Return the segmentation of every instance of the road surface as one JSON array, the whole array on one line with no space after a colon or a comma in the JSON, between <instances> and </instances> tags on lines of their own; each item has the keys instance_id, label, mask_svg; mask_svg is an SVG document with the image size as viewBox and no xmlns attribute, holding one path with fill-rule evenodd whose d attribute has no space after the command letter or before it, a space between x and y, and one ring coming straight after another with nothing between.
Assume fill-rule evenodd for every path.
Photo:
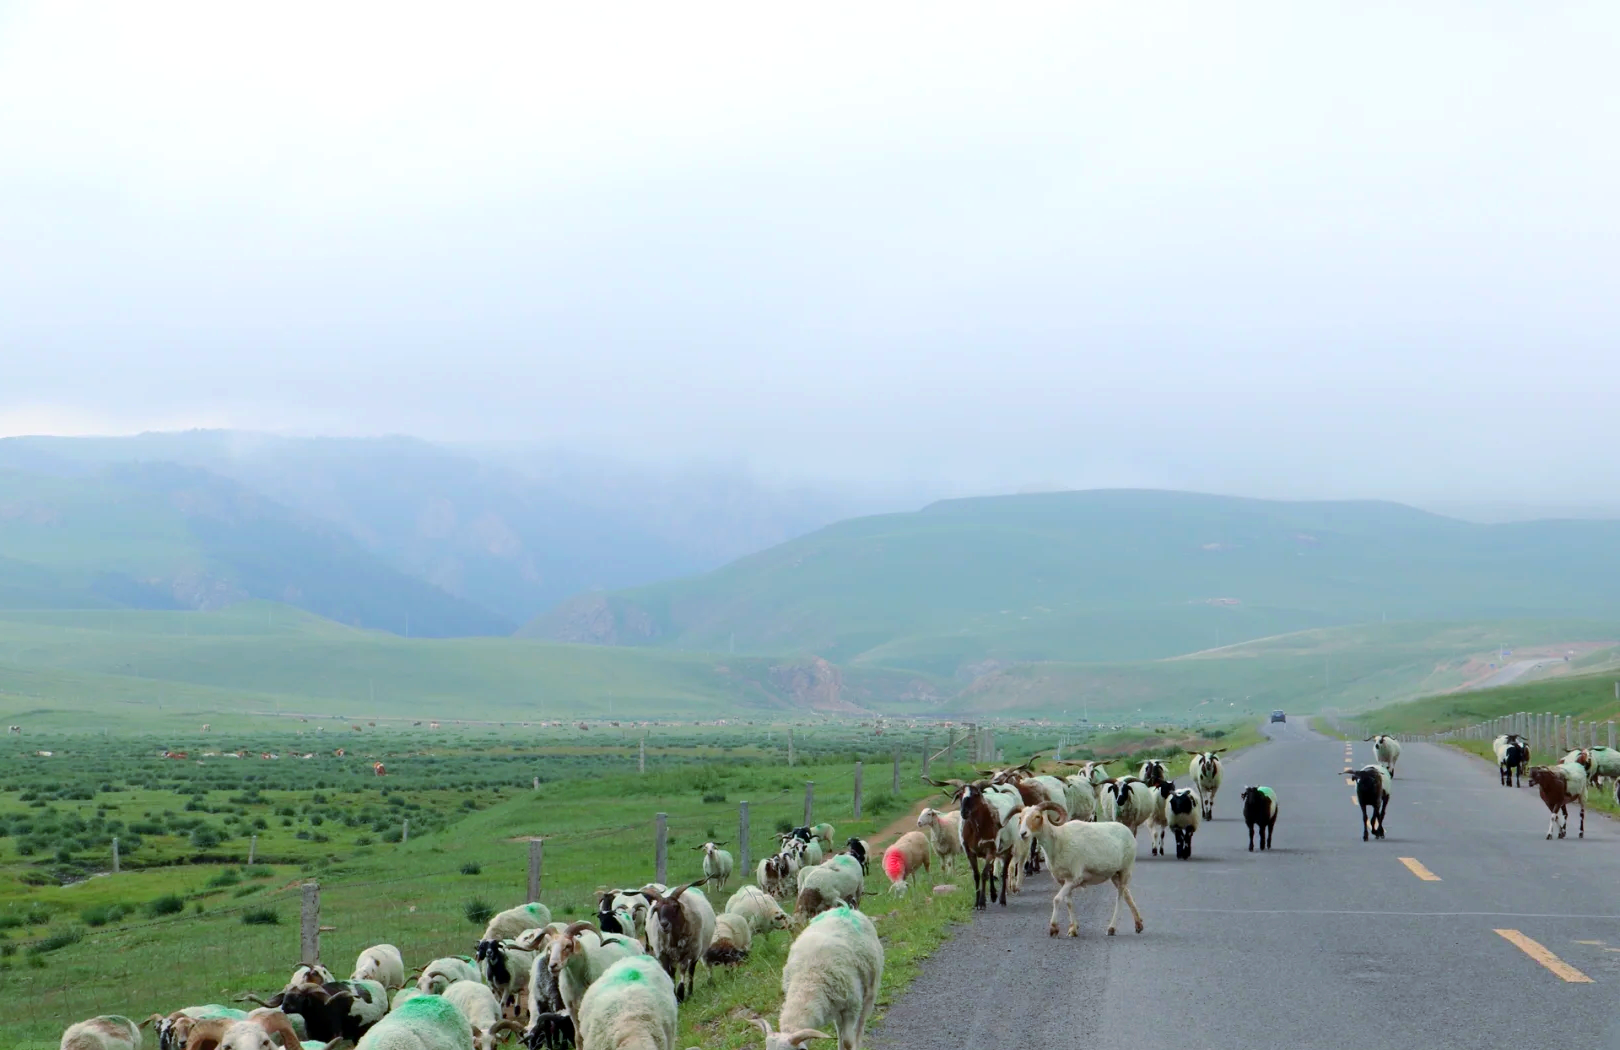
<instances>
[{"instance_id":1,"label":"road surface","mask_svg":"<svg viewBox=\"0 0 1620 1050\"><path fill-rule=\"evenodd\" d=\"M1103 1050L1411 1049L1504 1047L1527 1043L1607 1050L1620 1044L1620 825L1589 812L1585 840L1576 840L1573 815L1568 840L1545 841L1547 814L1533 790L1501 788L1488 764L1439 745L1405 744L1394 784L1385 840L1364 843L1352 789L1341 775L1348 745L1288 723L1263 726L1273 740L1237 755L1228 765L1214 820L1197 832L1191 861L1150 857L1143 827L1132 886L1147 929L1137 936L1122 905L1118 937L1103 935L1115 895L1109 884L1076 892L1080 937L1049 939L1045 933L1054 885L1046 871L1030 878L1005 910L993 905L935 955L868 1040L876 1050L985 1050L1010 1047ZM1237 796L1244 783L1273 786L1281 804L1273 852L1250 854ZM1372 762L1371 744L1356 741L1352 764Z\"/></svg>"}]
</instances>

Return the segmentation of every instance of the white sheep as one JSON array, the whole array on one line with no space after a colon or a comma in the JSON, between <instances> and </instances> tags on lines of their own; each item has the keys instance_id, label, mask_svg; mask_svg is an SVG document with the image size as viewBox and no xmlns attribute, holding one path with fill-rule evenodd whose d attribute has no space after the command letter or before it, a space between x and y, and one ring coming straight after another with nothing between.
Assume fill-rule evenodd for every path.
<instances>
[{"instance_id":1,"label":"white sheep","mask_svg":"<svg viewBox=\"0 0 1620 1050\"><path fill-rule=\"evenodd\" d=\"M1049 859L1053 877L1059 884L1049 921L1049 936L1057 936L1059 903L1067 907L1069 918L1068 935L1079 936L1071 895L1075 889L1112 881L1117 890L1116 901L1107 931L1108 935L1115 935L1119 902L1122 898L1129 907L1139 934L1145 925L1128 888L1135 859L1135 835L1124 825L1117 822L1090 823L1063 820L1059 808L1043 804L1026 810L1021 821L1019 834L1039 840Z\"/></svg>"},{"instance_id":2,"label":"white sheep","mask_svg":"<svg viewBox=\"0 0 1620 1050\"><path fill-rule=\"evenodd\" d=\"M882 862L883 870L890 881L890 892L899 895L904 895L911 877L919 870L929 871L930 849L927 838L921 831L911 831L904 834L884 851Z\"/></svg>"},{"instance_id":3,"label":"white sheep","mask_svg":"<svg viewBox=\"0 0 1620 1050\"><path fill-rule=\"evenodd\" d=\"M783 1001L776 1031L762 1018L755 1021L765 1034L765 1050L801 1050L808 1039L832 1038L829 1030L836 1033L839 1050L859 1050L880 986L884 960L883 948L871 918L849 907L840 907L817 915L792 945L782 975Z\"/></svg>"},{"instance_id":4,"label":"white sheep","mask_svg":"<svg viewBox=\"0 0 1620 1050\"><path fill-rule=\"evenodd\" d=\"M419 995L428 994L414 985L408 985L394 993L390 1007L390 1012L398 1010L403 1003Z\"/></svg>"},{"instance_id":5,"label":"white sheep","mask_svg":"<svg viewBox=\"0 0 1620 1050\"><path fill-rule=\"evenodd\" d=\"M746 959L751 946L752 926L747 916L726 912L716 915L714 936L704 955L704 963L711 967L722 965L736 966Z\"/></svg>"},{"instance_id":6,"label":"white sheep","mask_svg":"<svg viewBox=\"0 0 1620 1050\"><path fill-rule=\"evenodd\" d=\"M499 913L490 919L480 940L485 941L514 939L526 930L545 926L552 921L550 910L546 905L536 902L532 902Z\"/></svg>"},{"instance_id":7,"label":"white sheep","mask_svg":"<svg viewBox=\"0 0 1620 1050\"><path fill-rule=\"evenodd\" d=\"M795 918L802 922L843 902L858 906L864 889L864 877L858 861L848 855L840 854L830 859L828 863L802 869L799 874L799 889L795 903Z\"/></svg>"},{"instance_id":8,"label":"white sheep","mask_svg":"<svg viewBox=\"0 0 1620 1050\"><path fill-rule=\"evenodd\" d=\"M1063 778L1065 794L1065 806L1072 819L1091 821L1096 818L1096 802L1095 789L1083 775L1073 774Z\"/></svg>"},{"instance_id":9,"label":"white sheep","mask_svg":"<svg viewBox=\"0 0 1620 1050\"><path fill-rule=\"evenodd\" d=\"M518 948L515 940L479 942L475 959L482 982L487 985L502 1005L517 1005L519 990L527 985L535 956L533 951ZM537 931L524 931L529 934Z\"/></svg>"},{"instance_id":10,"label":"white sheep","mask_svg":"<svg viewBox=\"0 0 1620 1050\"><path fill-rule=\"evenodd\" d=\"M939 857L943 868L947 874L954 874L956 858L963 855L960 829L961 815L959 811L941 811L926 807L918 816L917 823L929 836L931 846Z\"/></svg>"},{"instance_id":11,"label":"white sheep","mask_svg":"<svg viewBox=\"0 0 1620 1050\"><path fill-rule=\"evenodd\" d=\"M522 1032L521 1026L501 1019L501 1007L493 991L483 984L473 981L459 981L449 985L444 994L444 998L457 1008L467 1019L472 1028L474 1043L478 1050L493 1050L497 1036L504 1031Z\"/></svg>"},{"instance_id":12,"label":"white sheep","mask_svg":"<svg viewBox=\"0 0 1620 1050\"><path fill-rule=\"evenodd\" d=\"M678 1007L673 980L651 957L638 956L617 961L593 984L580 1003L577 1026L579 1050L674 1050L677 1030Z\"/></svg>"},{"instance_id":13,"label":"white sheep","mask_svg":"<svg viewBox=\"0 0 1620 1050\"><path fill-rule=\"evenodd\" d=\"M474 1046L471 1024L456 1006L442 996L435 994L420 994L406 1001L396 1010L387 1015L360 1038L354 1050L468 1050Z\"/></svg>"},{"instance_id":14,"label":"white sheep","mask_svg":"<svg viewBox=\"0 0 1620 1050\"><path fill-rule=\"evenodd\" d=\"M1008 784L992 784L983 790L982 797L994 812L1000 828L996 842L997 857L1009 858L1006 867L1006 890L1014 893L1021 892L1025 866L1029 856L1031 844L1020 840L1017 831L1018 816L1023 808L1023 798L1016 786Z\"/></svg>"},{"instance_id":15,"label":"white sheep","mask_svg":"<svg viewBox=\"0 0 1620 1050\"><path fill-rule=\"evenodd\" d=\"M364 950L357 958L351 980L369 980L381 983L390 993L405 986L405 969L402 956L398 948L390 944L378 944Z\"/></svg>"},{"instance_id":16,"label":"white sheep","mask_svg":"<svg viewBox=\"0 0 1620 1050\"><path fill-rule=\"evenodd\" d=\"M1379 734L1364 740L1373 742L1377 761L1387 767L1389 776L1393 780L1395 773L1395 766L1401 752L1400 742L1393 736L1386 734Z\"/></svg>"},{"instance_id":17,"label":"white sheep","mask_svg":"<svg viewBox=\"0 0 1620 1050\"><path fill-rule=\"evenodd\" d=\"M1603 746L1572 750L1562 758L1561 763L1575 762L1586 768L1591 786L1601 787L1603 778L1620 779L1620 751Z\"/></svg>"},{"instance_id":18,"label":"white sheep","mask_svg":"<svg viewBox=\"0 0 1620 1050\"><path fill-rule=\"evenodd\" d=\"M187 1007L174 1011L167 1016L154 1013L139 1024L143 1028L151 1024L157 1038L159 1050L176 1050L186 1042L192 1025L198 1021L212 1019L245 1020L249 1016L246 1011L217 1004L207 1004Z\"/></svg>"},{"instance_id":19,"label":"white sheep","mask_svg":"<svg viewBox=\"0 0 1620 1050\"><path fill-rule=\"evenodd\" d=\"M216 1050L280 1050L284 1047L299 1047L303 1045L290 1024L287 1016L278 1010L256 1011L250 1019L237 1021L218 1019L202 1020L193 1028L186 1045L188 1050L194 1047L212 1047ZM349 1046L348 1040L333 1040L340 1045Z\"/></svg>"},{"instance_id":20,"label":"white sheep","mask_svg":"<svg viewBox=\"0 0 1620 1050\"><path fill-rule=\"evenodd\" d=\"M1190 859L1193 836L1201 826L1202 801L1197 791L1191 788L1184 788L1174 791L1165 798L1165 822L1174 835L1177 859Z\"/></svg>"},{"instance_id":21,"label":"white sheep","mask_svg":"<svg viewBox=\"0 0 1620 1050\"><path fill-rule=\"evenodd\" d=\"M129 1018L118 1015L102 1015L78 1022L67 1028L61 1039L60 1050L141 1050L142 1036L139 1026Z\"/></svg>"},{"instance_id":22,"label":"white sheep","mask_svg":"<svg viewBox=\"0 0 1620 1050\"><path fill-rule=\"evenodd\" d=\"M728 899L723 911L748 917L752 931L757 934L767 933L773 929L792 929L792 920L771 895L758 886L746 885Z\"/></svg>"},{"instance_id":23,"label":"white sheep","mask_svg":"<svg viewBox=\"0 0 1620 1050\"><path fill-rule=\"evenodd\" d=\"M1036 788L1046 801L1053 803L1069 814L1068 799L1068 787L1062 779L1052 775L1039 775L1025 778L1022 782Z\"/></svg>"},{"instance_id":24,"label":"white sheep","mask_svg":"<svg viewBox=\"0 0 1620 1050\"><path fill-rule=\"evenodd\" d=\"M439 995L452 983L459 980L480 980L481 976L473 962L457 957L446 957L433 960L423 968L416 983L418 990L426 994Z\"/></svg>"},{"instance_id":25,"label":"white sheep","mask_svg":"<svg viewBox=\"0 0 1620 1050\"><path fill-rule=\"evenodd\" d=\"M1191 756L1188 772L1201 799L1201 816L1203 820L1212 820L1216 795L1221 785L1223 772L1223 763L1219 757L1226 749L1223 748L1205 752L1188 752Z\"/></svg>"},{"instance_id":26,"label":"white sheep","mask_svg":"<svg viewBox=\"0 0 1620 1050\"><path fill-rule=\"evenodd\" d=\"M724 843L706 842L698 848L703 852L703 870L706 880L722 889L732 876L734 863L732 854L718 847Z\"/></svg>"},{"instance_id":27,"label":"white sheep","mask_svg":"<svg viewBox=\"0 0 1620 1050\"><path fill-rule=\"evenodd\" d=\"M1157 808L1157 801L1161 796L1153 789L1139 779L1129 777L1110 781L1106 788L1113 804L1113 820L1127 827L1134 839L1141 825L1151 820Z\"/></svg>"},{"instance_id":28,"label":"white sheep","mask_svg":"<svg viewBox=\"0 0 1620 1050\"><path fill-rule=\"evenodd\" d=\"M601 935L589 922L574 922L551 940L547 965L556 982L561 1003L571 1017L578 1017L579 1004L589 986L613 964L621 959L642 954L642 947L639 942L621 935Z\"/></svg>"}]
</instances>

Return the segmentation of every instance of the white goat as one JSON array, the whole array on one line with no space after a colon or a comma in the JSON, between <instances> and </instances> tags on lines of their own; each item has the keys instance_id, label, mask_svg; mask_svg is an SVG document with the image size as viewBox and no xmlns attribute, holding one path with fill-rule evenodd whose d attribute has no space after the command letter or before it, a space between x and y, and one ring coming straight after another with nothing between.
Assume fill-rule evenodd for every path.
<instances>
[{"instance_id":1,"label":"white goat","mask_svg":"<svg viewBox=\"0 0 1620 1050\"><path fill-rule=\"evenodd\" d=\"M548 962L549 971L555 977L560 1000L570 1016L577 1018L579 1004L589 986L613 964L621 959L642 954L640 943L620 935L602 935L588 922L574 922L551 940Z\"/></svg>"},{"instance_id":2,"label":"white goat","mask_svg":"<svg viewBox=\"0 0 1620 1050\"><path fill-rule=\"evenodd\" d=\"M723 888L733 874L733 857L729 852L717 847L725 843L706 842L698 848L703 852L703 871L706 880L719 888Z\"/></svg>"},{"instance_id":3,"label":"white goat","mask_svg":"<svg viewBox=\"0 0 1620 1050\"><path fill-rule=\"evenodd\" d=\"M67 1028L61 1039L60 1050L140 1050L143 1041L139 1026L129 1018L118 1015L102 1015L78 1022Z\"/></svg>"},{"instance_id":4,"label":"white goat","mask_svg":"<svg viewBox=\"0 0 1620 1050\"><path fill-rule=\"evenodd\" d=\"M1201 816L1203 820L1212 820L1216 795L1222 783L1223 763L1219 757L1226 749L1222 748L1200 753L1188 752L1191 756L1188 772L1193 781L1201 800Z\"/></svg>"},{"instance_id":5,"label":"white goat","mask_svg":"<svg viewBox=\"0 0 1620 1050\"><path fill-rule=\"evenodd\" d=\"M1065 786L1066 808L1072 819L1091 821L1095 819L1097 804L1095 790L1086 778L1078 773L1062 778Z\"/></svg>"},{"instance_id":6,"label":"white goat","mask_svg":"<svg viewBox=\"0 0 1620 1050\"><path fill-rule=\"evenodd\" d=\"M405 969L402 956L398 948L390 944L378 944L366 949L357 958L351 980L370 980L382 984L390 993L405 986Z\"/></svg>"},{"instance_id":7,"label":"white goat","mask_svg":"<svg viewBox=\"0 0 1620 1050\"><path fill-rule=\"evenodd\" d=\"M983 790L983 798L995 814L1000 827L996 843L997 857L1010 857L1006 867L1007 892L1021 892L1025 865L1029 857L1031 844L1022 841L1017 834L1017 820L1023 808L1023 798L1016 786L992 784Z\"/></svg>"},{"instance_id":8,"label":"white goat","mask_svg":"<svg viewBox=\"0 0 1620 1050\"><path fill-rule=\"evenodd\" d=\"M1396 763L1401 753L1401 745L1395 737L1387 734L1380 734L1364 739L1374 743L1374 750L1377 761L1387 767L1390 778L1394 779Z\"/></svg>"},{"instance_id":9,"label":"white goat","mask_svg":"<svg viewBox=\"0 0 1620 1050\"><path fill-rule=\"evenodd\" d=\"M959 811L941 811L926 807L918 816L917 823L929 836L931 846L940 858L942 867L947 874L954 874L956 859L963 854L960 829L961 815Z\"/></svg>"},{"instance_id":10,"label":"white goat","mask_svg":"<svg viewBox=\"0 0 1620 1050\"><path fill-rule=\"evenodd\" d=\"M467 1050L474 1045L471 1024L457 1007L443 996L435 994L420 994L406 1001L376 1024L360 1038L354 1050Z\"/></svg>"},{"instance_id":11,"label":"white goat","mask_svg":"<svg viewBox=\"0 0 1620 1050\"><path fill-rule=\"evenodd\" d=\"M674 984L666 972L650 957L640 956L623 959L611 966L583 997L577 1017L579 1050L674 1050L677 1028L678 1008Z\"/></svg>"},{"instance_id":12,"label":"white goat","mask_svg":"<svg viewBox=\"0 0 1620 1050\"><path fill-rule=\"evenodd\" d=\"M871 918L851 908L841 907L817 915L795 941L782 970L783 1002L775 1032L764 1018L755 1021L765 1034L765 1050L801 1050L809 1039L832 1038L828 1030L836 1031L838 1050L859 1050L880 986L884 960L883 948Z\"/></svg>"},{"instance_id":13,"label":"white goat","mask_svg":"<svg viewBox=\"0 0 1620 1050\"><path fill-rule=\"evenodd\" d=\"M1112 881L1117 891L1115 904L1107 931L1108 935L1115 935L1119 901L1124 900L1130 909L1138 933L1142 932L1144 923L1129 890L1135 857L1135 836L1122 824L1115 822L1093 823L1064 821L1058 807L1043 805L1025 810L1020 827L1021 835L1037 839L1048 856L1053 877L1059 884L1049 921L1049 936L1058 936L1058 904L1067 906L1069 918L1068 936L1079 936L1071 896L1075 889Z\"/></svg>"}]
</instances>

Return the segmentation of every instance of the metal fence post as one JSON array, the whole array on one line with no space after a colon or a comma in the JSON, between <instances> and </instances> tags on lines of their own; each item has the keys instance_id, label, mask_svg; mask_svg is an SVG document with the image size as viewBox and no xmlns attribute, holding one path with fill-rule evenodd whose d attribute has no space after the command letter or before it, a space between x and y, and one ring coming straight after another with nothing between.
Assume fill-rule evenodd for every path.
<instances>
[{"instance_id":1,"label":"metal fence post","mask_svg":"<svg viewBox=\"0 0 1620 1050\"><path fill-rule=\"evenodd\" d=\"M811 823L813 814L813 797L814 781L806 781L803 820L803 825L808 827Z\"/></svg>"},{"instance_id":2,"label":"metal fence post","mask_svg":"<svg viewBox=\"0 0 1620 1050\"><path fill-rule=\"evenodd\" d=\"M303 884L302 889L301 921L300 928L300 959L302 963L311 965L319 963L319 882L310 881Z\"/></svg>"},{"instance_id":3,"label":"metal fence post","mask_svg":"<svg viewBox=\"0 0 1620 1050\"><path fill-rule=\"evenodd\" d=\"M863 775L863 765L862 761L856 761L854 772L853 797L853 819L860 819L861 815Z\"/></svg>"},{"instance_id":4,"label":"metal fence post","mask_svg":"<svg viewBox=\"0 0 1620 1050\"><path fill-rule=\"evenodd\" d=\"M667 813L660 812L656 814L655 863L655 878L658 883L667 885Z\"/></svg>"},{"instance_id":5,"label":"metal fence post","mask_svg":"<svg viewBox=\"0 0 1620 1050\"><path fill-rule=\"evenodd\" d=\"M532 902L540 900L542 885L543 853L543 841L539 838L531 838L529 842L528 857L528 892L527 901Z\"/></svg>"},{"instance_id":6,"label":"metal fence post","mask_svg":"<svg viewBox=\"0 0 1620 1050\"><path fill-rule=\"evenodd\" d=\"M748 801L744 800L739 803L739 865L741 876L746 880L748 871L751 871L749 806Z\"/></svg>"}]
</instances>

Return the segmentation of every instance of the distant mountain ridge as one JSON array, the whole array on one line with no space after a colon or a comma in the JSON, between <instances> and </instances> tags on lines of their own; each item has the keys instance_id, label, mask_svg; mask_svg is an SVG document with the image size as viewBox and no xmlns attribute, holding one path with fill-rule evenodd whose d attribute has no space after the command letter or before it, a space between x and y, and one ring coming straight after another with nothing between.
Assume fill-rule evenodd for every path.
<instances>
[{"instance_id":1,"label":"distant mountain ridge","mask_svg":"<svg viewBox=\"0 0 1620 1050\"><path fill-rule=\"evenodd\" d=\"M1006 665L1037 661L1106 662L1158 659L1288 632L1358 623L1563 618L1620 619L1620 521L1557 521L1477 525L1392 503L1275 501L1149 490L1098 490L942 501L918 511L846 520L698 576L614 592L577 596L524 626L529 637L742 653L814 653L841 665L895 668L967 681Z\"/></svg>"}]
</instances>

